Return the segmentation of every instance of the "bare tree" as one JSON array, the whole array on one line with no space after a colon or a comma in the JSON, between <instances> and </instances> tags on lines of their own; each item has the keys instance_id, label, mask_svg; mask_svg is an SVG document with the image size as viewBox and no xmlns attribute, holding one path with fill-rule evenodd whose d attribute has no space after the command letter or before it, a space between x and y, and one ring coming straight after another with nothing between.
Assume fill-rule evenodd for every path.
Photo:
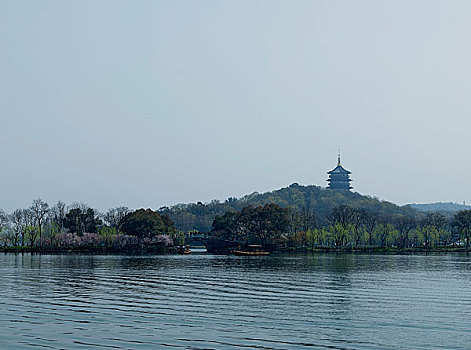
<instances>
[{"instance_id":1,"label":"bare tree","mask_svg":"<svg viewBox=\"0 0 471 350\"><path fill-rule=\"evenodd\" d=\"M466 245L466 249L468 249L471 237L471 210L463 210L458 212L454 215L453 222L453 226L457 229L460 234L461 237L465 239Z\"/></svg>"},{"instance_id":2,"label":"bare tree","mask_svg":"<svg viewBox=\"0 0 471 350\"><path fill-rule=\"evenodd\" d=\"M23 236L26 237L29 242L30 247L34 247L35 244L38 238L38 233L39 233L35 216L34 212L29 208L28 209L24 209L23 212L25 222L25 226Z\"/></svg>"},{"instance_id":3,"label":"bare tree","mask_svg":"<svg viewBox=\"0 0 471 350\"><path fill-rule=\"evenodd\" d=\"M353 236L355 243L355 247L358 247L360 241L363 235L362 233L361 226L365 224L366 222L367 217L368 213L363 209L352 209L351 224L352 222L353 228Z\"/></svg>"},{"instance_id":4,"label":"bare tree","mask_svg":"<svg viewBox=\"0 0 471 350\"><path fill-rule=\"evenodd\" d=\"M14 235L14 245L17 246L20 242L20 236L21 238L21 245L24 246L24 240L26 224L26 217L25 213L26 209L17 209L11 214L10 215L10 221L12 222Z\"/></svg>"},{"instance_id":5,"label":"bare tree","mask_svg":"<svg viewBox=\"0 0 471 350\"><path fill-rule=\"evenodd\" d=\"M56 225L59 231L59 232L63 230L64 221L66 213L66 205L63 201L58 201L50 210L48 215L50 220Z\"/></svg>"},{"instance_id":6,"label":"bare tree","mask_svg":"<svg viewBox=\"0 0 471 350\"><path fill-rule=\"evenodd\" d=\"M103 219L108 226L118 229L121 222L124 217L130 212L130 208L123 206L122 206L110 209L103 215Z\"/></svg>"},{"instance_id":7,"label":"bare tree","mask_svg":"<svg viewBox=\"0 0 471 350\"><path fill-rule=\"evenodd\" d=\"M1 208L0 211L0 232L6 228L8 226L9 222L9 217Z\"/></svg>"},{"instance_id":8,"label":"bare tree","mask_svg":"<svg viewBox=\"0 0 471 350\"><path fill-rule=\"evenodd\" d=\"M449 225L449 221L446 216L441 213L437 212L430 212L432 213L428 213L422 221L422 225L425 226L433 226L437 228L437 229L444 228Z\"/></svg>"},{"instance_id":9,"label":"bare tree","mask_svg":"<svg viewBox=\"0 0 471 350\"><path fill-rule=\"evenodd\" d=\"M345 228L350 224L352 223L353 215L354 217L354 212L353 208L350 207L345 205L341 205L333 209L330 215L330 220L332 224L333 225L338 224L342 225L343 228Z\"/></svg>"},{"instance_id":10,"label":"bare tree","mask_svg":"<svg viewBox=\"0 0 471 350\"><path fill-rule=\"evenodd\" d=\"M7 214L1 209L0 210L0 231L6 226L7 226L9 222L9 218Z\"/></svg>"},{"instance_id":11,"label":"bare tree","mask_svg":"<svg viewBox=\"0 0 471 350\"><path fill-rule=\"evenodd\" d=\"M73 209L80 209L81 211L85 211L89 209L91 207L87 204L82 202L73 202L72 204L67 207L67 211L69 211Z\"/></svg>"},{"instance_id":12,"label":"bare tree","mask_svg":"<svg viewBox=\"0 0 471 350\"><path fill-rule=\"evenodd\" d=\"M317 224L317 217L314 211L311 207L305 206L301 211L301 215L302 229L303 231L307 231L307 230L316 228Z\"/></svg>"},{"instance_id":13,"label":"bare tree","mask_svg":"<svg viewBox=\"0 0 471 350\"><path fill-rule=\"evenodd\" d=\"M412 229L416 226L416 221L414 218L406 216L405 216L401 214L395 217L395 225L399 232L398 243L398 244L401 248L408 247L409 245L409 234Z\"/></svg>"},{"instance_id":14,"label":"bare tree","mask_svg":"<svg viewBox=\"0 0 471 350\"><path fill-rule=\"evenodd\" d=\"M39 232L39 239L41 245L42 235L42 227L44 220L46 216L49 211L49 206L47 203L40 199L35 199L32 204L30 208L31 212L33 213L33 217L38 228Z\"/></svg>"},{"instance_id":15,"label":"bare tree","mask_svg":"<svg viewBox=\"0 0 471 350\"><path fill-rule=\"evenodd\" d=\"M375 229L379 222L377 214L369 212L365 212L365 225L366 231L368 235L368 242L369 246L372 246L373 242L372 243L372 239Z\"/></svg>"}]
</instances>

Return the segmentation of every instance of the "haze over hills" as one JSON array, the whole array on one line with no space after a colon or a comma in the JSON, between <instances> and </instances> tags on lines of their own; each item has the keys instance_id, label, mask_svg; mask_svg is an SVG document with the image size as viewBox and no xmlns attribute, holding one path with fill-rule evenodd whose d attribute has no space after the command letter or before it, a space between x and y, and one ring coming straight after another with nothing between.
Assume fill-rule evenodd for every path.
<instances>
[{"instance_id":1,"label":"haze over hills","mask_svg":"<svg viewBox=\"0 0 471 350\"><path fill-rule=\"evenodd\" d=\"M366 210L384 217L390 217L401 215L415 217L420 216L421 212L409 206L399 206L393 203L346 190L333 190L314 185L304 186L294 183L287 187L264 193L255 192L240 198L229 198L223 202L215 200L205 204L201 203L178 204L170 207L161 207L159 211L170 216L177 228L185 231L194 230L205 232L211 230L213 220L217 216L229 211L238 211L247 206L259 206L272 203L285 207L293 208L299 211L309 211L315 214L317 222L321 225L328 223L328 218L333 209L341 205L346 205Z\"/></svg>"},{"instance_id":2,"label":"haze over hills","mask_svg":"<svg viewBox=\"0 0 471 350\"><path fill-rule=\"evenodd\" d=\"M469 205L462 204L450 202L438 202L434 203L429 203L419 204L413 203L408 205L415 209L425 212L435 211L444 212L457 212L463 210L467 210L471 209L471 206Z\"/></svg>"}]
</instances>

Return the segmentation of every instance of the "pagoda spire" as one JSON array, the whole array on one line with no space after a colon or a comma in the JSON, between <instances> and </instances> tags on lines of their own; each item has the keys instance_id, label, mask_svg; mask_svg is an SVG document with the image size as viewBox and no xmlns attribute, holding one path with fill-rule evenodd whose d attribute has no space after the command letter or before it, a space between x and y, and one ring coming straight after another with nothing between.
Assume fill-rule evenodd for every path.
<instances>
[{"instance_id":1,"label":"pagoda spire","mask_svg":"<svg viewBox=\"0 0 471 350\"><path fill-rule=\"evenodd\" d=\"M340 148L338 151L338 162L337 166L341 166L341 159Z\"/></svg>"}]
</instances>

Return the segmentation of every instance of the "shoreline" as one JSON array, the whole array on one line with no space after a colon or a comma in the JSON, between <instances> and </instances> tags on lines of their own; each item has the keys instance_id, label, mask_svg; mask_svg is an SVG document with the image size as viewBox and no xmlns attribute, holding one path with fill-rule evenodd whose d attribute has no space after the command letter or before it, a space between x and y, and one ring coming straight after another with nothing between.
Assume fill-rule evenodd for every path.
<instances>
[{"instance_id":1,"label":"shoreline","mask_svg":"<svg viewBox=\"0 0 471 350\"><path fill-rule=\"evenodd\" d=\"M466 247L437 247L427 248L419 247L397 248L371 248L367 247L361 248L311 248L302 247L296 248L277 249L270 252L275 255L282 254L376 254L399 254L418 254L441 253L470 253L471 249L466 249ZM120 255L124 254L137 255L178 255L176 247L165 248L161 246L152 246L144 248L127 249L121 250L117 249L100 247L86 248L60 248L56 247L52 248L28 247L0 247L0 253L9 254L18 254L22 253L39 254L89 254ZM229 253L224 253L206 252L203 254L224 255L232 255Z\"/></svg>"},{"instance_id":2,"label":"shoreline","mask_svg":"<svg viewBox=\"0 0 471 350\"><path fill-rule=\"evenodd\" d=\"M359 254L399 254L422 253L462 253L471 252L471 249L466 249L466 247L430 247L432 248L416 247L398 248L392 247L362 247L358 248L297 248L282 250L276 250L276 252L285 253L328 253Z\"/></svg>"}]
</instances>

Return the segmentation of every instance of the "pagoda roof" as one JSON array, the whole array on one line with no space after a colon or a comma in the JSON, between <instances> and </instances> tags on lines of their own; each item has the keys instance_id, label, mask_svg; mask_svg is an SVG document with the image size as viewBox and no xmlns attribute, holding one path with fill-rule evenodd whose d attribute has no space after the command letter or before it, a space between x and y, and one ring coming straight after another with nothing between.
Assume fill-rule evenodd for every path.
<instances>
[{"instance_id":1,"label":"pagoda roof","mask_svg":"<svg viewBox=\"0 0 471 350\"><path fill-rule=\"evenodd\" d=\"M351 172L342 167L339 163L337 166L337 167L332 170L326 173L329 174L351 174Z\"/></svg>"},{"instance_id":2,"label":"pagoda roof","mask_svg":"<svg viewBox=\"0 0 471 350\"><path fill-rule=\"evenodd\" d=\"M330 182L337 182L335 183L344 182L349 182L353 181L352 179L348 178L337 179L335 178L330 178L325 181Z\"/></svg>"}]
</instances>

